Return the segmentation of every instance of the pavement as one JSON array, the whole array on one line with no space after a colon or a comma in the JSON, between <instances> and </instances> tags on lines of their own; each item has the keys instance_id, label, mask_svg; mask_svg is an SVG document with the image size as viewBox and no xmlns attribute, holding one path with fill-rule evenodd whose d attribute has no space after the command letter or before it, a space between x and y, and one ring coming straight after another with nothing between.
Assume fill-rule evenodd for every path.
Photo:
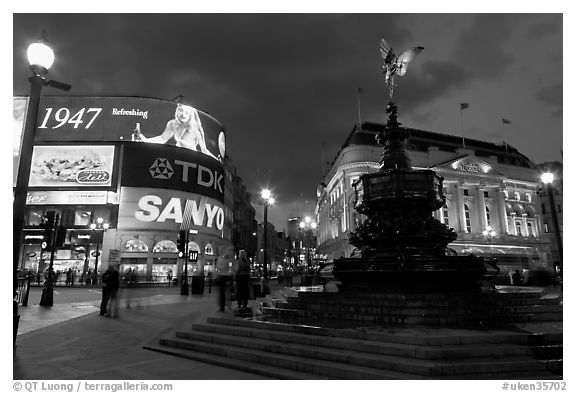
<instances>
[{"instance_id":1,"label":"pavement","mask_svg":"<svg viewBox=\"0 0 576 393\"><path fill-rule=\"evenodd\" d=\"M56 304L50 308L34 305L18 308L21 316L16 348L13 357L13 380L256 380L271 379L262 376L162 354L142 349L146 345L157 345L159 340L178 330L189 330L193 323L203 322L210 316L234 318L232 311L218 312L217 301L218 294L215 290L211 294L182 296L177 288L171 293L142 298L131 298L128 291L120 299L121 308L117 318L99 316L99 301ZM562 331L562 324L546 325L536 323L519 326L522 330L536 332L545 330ZM272 287L273 296L279 297L285 288ZM427 334L424 327L411 332L417 335ZM546 297L559 296L554 292L547 291ZM249 306L257 308L257 302L251 299ZM409 329L402 329L403 333L410 333Z\"/></svg>"},{"instance_id":2,"label":"pavement","mask_svg":"<svg viewBox=\"0 0 576 393\"><path fill-rule=\"evenodd\" d=\"M34 305L18 308L21 318L13 361L13 380L234 380L269 379L257 375L166 355L142 349L147 344L158 344L159 339L170 335L172 331L190 329L193 323L204 321L209 315L234 317L231 311L217 312L217 291L210 294L181 296L175 290L175 294L130 299L130 309L127 308L126 297L120 299L120 310L118 318L99 316L99 301L78 303L56 304L50 308ZM253 299L249 305L257 306Z\"/></svg>"}]
</instances>

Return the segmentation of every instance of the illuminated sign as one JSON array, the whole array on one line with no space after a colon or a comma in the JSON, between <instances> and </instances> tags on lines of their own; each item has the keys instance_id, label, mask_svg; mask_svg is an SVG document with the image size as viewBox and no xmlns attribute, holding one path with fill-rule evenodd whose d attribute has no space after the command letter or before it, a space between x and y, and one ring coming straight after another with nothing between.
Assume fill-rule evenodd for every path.
<instances>
[{"instance_id":1,"label":"illuminated sign","mask_svg":"<svg viewBox=\"0 0 576 393\"><path fill-rule=\"evenodd\" d=\"M475 160L467 159L461 159L453 162L451 166L455 169L467 172L482 173L487 173L491 170L491 166L487 163Z\"/></svg>"},{"instance_id":2,"label":"illuminated sign","mask_svg":"<svg viewBox=\"0 0 576 393\"><path fill-rule=\"evenodd\" d=\"M15 187L18 170L21 146L28 103L28 98L24 97L15 97L13 100L13 184Z\"/></svg>"},{"instance_id":3,"label":"illuminated sign","mask_svg":"<svg viewBox=\"0 0 576 393\"><path fill-rule=\"evenodd\" d=\"M108 195L108 191L28 191L26 203L28 205L98 205L107 203Z\"/></svg>"},{"instance_id":4,"label":"illuminated sign","mask_svg":"<svg viewBox=\"0 0 576 393\"><path fill-rule=\"evenodd\" d=\"M134 229L183 230L196 230L200 233L211 233L221 237L224 224L224 209L223 204L215 199L199 194L158 189L122 187L121 191L118 224L118 229Z\"/></svg>"},{"instance_id":5,"label":"illuminated sign","mask_svg":"<svg viewBox=\"0 0 576 393\"><path fill-rule=\"evenodd\" d=\"M51 186L58 187L111 186L112 176L114 157L114 146L35 146L33 154L29 185L31 187L40 187Z\"/></svg>"},{"instance_id":6,"label":"illuminated sign","mask_svg":"<svg viewBox=\"0 0 576 393\"><path fill-rule=\"evenodd\" d=\"M40 103L36 141L127 141L174 145L179 147L198 151L215 160L221 160L225 155L225 134L219 122L211 116L190 106L156 99L133 97L79 97L56 96L42 98Z\"/></svg>"},{"instance_id":7,"label":"illuminated sign","mask_svg":"<svg viewBox=\"0 0 576 393\"><path fill-rule=\"evenodd\" d=\"M149 144L126 144L124 147L121 182L121 186L169 189L186 191L211 197L223 203L224 195L225 173L222 164L201 153L182 149L172 146L153 146Z\"/></svg>"}]
</instances>

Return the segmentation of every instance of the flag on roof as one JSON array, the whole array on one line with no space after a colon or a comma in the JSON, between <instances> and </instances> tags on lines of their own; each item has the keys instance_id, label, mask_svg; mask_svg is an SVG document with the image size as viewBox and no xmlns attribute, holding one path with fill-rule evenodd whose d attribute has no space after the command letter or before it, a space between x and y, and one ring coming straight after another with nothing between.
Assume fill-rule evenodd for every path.
<instances>
[{"instance_id":1,"label":"flag on roof","mask_svg":"<svg viewBox=\"0 0 576 393\"><path fill-rule=\"evenodd\" d=\"M511 124L511 121L510 121L506 119L502 118L502 123L505 124Z\"/></svg>"},{"instance_id":2,"label":"flag on roof","mask_svg":"<svg viewBox=\"0 0 576 393\"><path fill-rule=\"evenodd\" d=\"M462 103L460 104L461 110L465 109L469 107L469 104L467 103Z\"/></svg>"}]
</instances>

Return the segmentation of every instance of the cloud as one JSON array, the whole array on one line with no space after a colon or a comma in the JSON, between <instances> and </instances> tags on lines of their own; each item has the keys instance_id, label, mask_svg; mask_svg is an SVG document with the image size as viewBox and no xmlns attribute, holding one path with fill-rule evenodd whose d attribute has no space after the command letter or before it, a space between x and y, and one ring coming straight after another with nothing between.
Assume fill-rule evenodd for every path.
<instances>
[{"instance_id":1,"label":"cloud","mask_svg":"<svg viewBox=\"0 0 576 393\"><path fill-rule=\"evenodd\" d=\"M513 52L507 49L507 42L514 31L515 25L514 20L515 16L503 14L480 14L475 17L471 26L459 34L459 38L456 44L453 56L460 65L475 75L490 79L500 76L513 64L514 59Z\"/></svg>"},{"instance_id":2,"label":"cloud","mask_svg":"<svg viewBox=\"0 0 576 393\"><path fill-rule=\"evenodd\" d=\"M557 115L561 115L563 111L563 87L561 83L552 85L543 88L538 91L537 95L537 99L553 109L553 113Z\"/></svg>"}]
</instances>

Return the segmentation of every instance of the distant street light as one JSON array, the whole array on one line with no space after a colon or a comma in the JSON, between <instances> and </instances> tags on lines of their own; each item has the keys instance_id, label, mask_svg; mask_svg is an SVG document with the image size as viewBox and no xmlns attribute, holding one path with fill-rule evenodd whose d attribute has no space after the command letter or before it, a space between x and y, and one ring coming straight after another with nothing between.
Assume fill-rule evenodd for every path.
<instances>
[{"instance_id":1,"label":"distant street light","mask_svg":"<svg viewBox=\"0 0 576 393\"><path fill-rule=\"evenodd\" d=\"M268 257L267 252L268 248L267 243L267 210L268 206L272 206L274 204L275 200L272 195L270 190L266 189L261 191L262 202L260 203L264 205L264 224L263 237L264 246L263 263L264 266L263 275L266 280L268 277Z\"/></svg>"},{"instance_id":2,"label":"distant street light","mask_svg":"<svg viewBox=\"0 0 576 393\"><path fill-rule=\"evenodd\" d=\"M20 262L21 234L23 230L26 203L34 142L39 109L41 90L43 86L49 86L66 91L70 90L71 86L60 82L46 80L45 76L52 65L55 57L53 51L47 44L46 34L44 30L39 41L30 45L27 51L27 56L33 76L28 79L31 86L24 130L23 131L17 177L13 197L13 245L14 289L16 293L18 282L17 272ZM15 338L18 326L17 319L19 320L18 311L16 302L14 309Z\"/></svg>"},{"instance_id":3,"label":"distant street light","mask_svg":"<svg viewBox=\"0 0 576 393\"><path fill-rule=\"evenodd\" d=\"M490 245L491 251L492 253L492 241L495 236L496 236L496 232L494 230L491 226L487 226L485 230L483 232L484 237L487 238Z\"/></svg>"},{"instance_id":4,"label":"distant street light","mask_svg":"<svg viewBox=\"0 0 576 393\"><path fill-rule=\"evenodd\" d=\"M96 237L96 243L95 264L94 273L96 276L96 284L98 284L98 264L100 252L99 251L99 245L101 241L103 244L103 233L108 230L109 224L104 222L103 218L99 217L96 221L91 223L90 226L92 233L95 231L99 231Z\"/></svg>"},{"instance_id":5,"label":"distant street light","mask_svg":"<svg viewBox=\"0 0 576 393\"><path fill-rule=\"evenodd\" d=\"M541 179L544 184L548 197L549 205L552 217L553 226L558 247L559 255L559 270L563 275L563 250L562 239L560 233L560 229L557 215L556 208L553 195L553 189L554 175L550 172L546 172L541 175Z\"/></svg>"},{"instance_id":6,"label":"distant street light","mask_svg":"<svg viewBox=\"0 0 576 393\"><path fill-rule=\"evenodd\" d=\"M310 247L310 240L308 235L307 237L308 231L317 229L317 223L311 219L312 218L308 216L304 216L306 217L299 223L300 230L304 231L303 236L304 240L305 256L306 260L307 268L311 268Z\"/></svg>"}]
</instances>

